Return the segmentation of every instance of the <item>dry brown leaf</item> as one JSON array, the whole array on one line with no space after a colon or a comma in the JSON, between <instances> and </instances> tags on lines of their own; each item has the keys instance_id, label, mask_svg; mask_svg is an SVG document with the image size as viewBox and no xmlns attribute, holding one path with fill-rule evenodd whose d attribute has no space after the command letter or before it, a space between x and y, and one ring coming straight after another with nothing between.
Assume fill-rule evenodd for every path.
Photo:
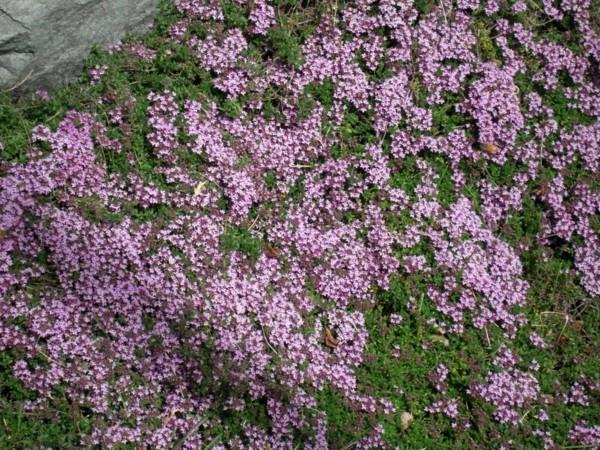
<instances>
[{"instance_id":1,"label":"dry brown leaf","mask_svg":"<svg viewBox=\"0 0 600 450\"><path fill-rule=\"evenodd\" d=\"M327 347L332 348L336 348L338 345L338 340L334 338L332 333L330 329L329 328L325 328L324 333L324 343Z\"/></svg>"},{"instance_id":2,"label":"dry brown leaf","mask_svg":"<svg viewBox=\"0 0 600 450\"><path fill-rule=\"evenodd\" d=\"M267 243L266 242L263 246L263 250L266 256L270 258L276 258L282 254L281 250Z\"/></svg>"},{"instance_id":3,"label":"dry brown leaf","mask_svg":"<svg viewBox=\"0 0 600 450\"><path fill-rule=\"evenodd\" d=\"M536 196L541 197L546 195L550 192L550 188L548 182L542 182L542 184L536 189L533 192Z\"/></svg>"},{"instance_id":4,"label":"dry brown leaf","mask_svg":"<svg viewBox=\"0 0 600 450\"><path fill-rule=\"evenodd\" d=\"M576 331L581 331L582 327L583 329L584 322L581 320L574 320L572 321L571 322L571 327Z\"/></svg>"},{"instance_id":5,"label":"dry brown leaf","mask_svg":"<svg viewBox=\"0 0 600 450\"><path fill-rule=\"evenodd\" d=\"M495 144L491 143L482 143L481 145L480 143L480 148L485 152L490 155L495 155L497 154L499 149L498 148Z\"/></svg>"}]
</instances>

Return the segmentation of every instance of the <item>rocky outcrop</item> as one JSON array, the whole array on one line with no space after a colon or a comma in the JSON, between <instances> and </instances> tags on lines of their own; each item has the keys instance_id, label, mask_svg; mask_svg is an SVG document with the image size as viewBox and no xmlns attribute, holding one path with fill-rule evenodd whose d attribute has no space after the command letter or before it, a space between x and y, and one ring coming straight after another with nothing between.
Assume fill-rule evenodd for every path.
<instances>
[{"instance_id":1,"label":"rocky outcrop","mask_svg":"<svg viewBox=\"0 0 600 450\"><path fill-rule=\"evenodd\" d=\"M50 89L59 83L71 80L81 73L82 61L88 54L93 45L107 46L118 42L125 34L142 31L150 26L158 5L158 0L0 0L0 86L6 88L20 84L19 90Z\"/></svg>"}]
</instances>

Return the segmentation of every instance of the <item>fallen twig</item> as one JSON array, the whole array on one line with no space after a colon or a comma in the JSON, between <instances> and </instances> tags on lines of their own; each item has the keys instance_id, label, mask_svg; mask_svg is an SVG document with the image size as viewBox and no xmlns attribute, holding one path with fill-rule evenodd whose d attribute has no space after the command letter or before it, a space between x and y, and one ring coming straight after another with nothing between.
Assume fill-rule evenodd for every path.
<instances>
[{"instance_id":1,"label":"fallen twig","mask_svg":"<svg viewBox=\"0 0 600 450\"><path fill-rule=\"evenodd\" d=\"M16 89L26 82L31 77L33 73L33 69L31 69L27 75L20 81L14 85L10 88L7 89L1 92L5 93L10 92Z\"/></svg>"}]
</instances>

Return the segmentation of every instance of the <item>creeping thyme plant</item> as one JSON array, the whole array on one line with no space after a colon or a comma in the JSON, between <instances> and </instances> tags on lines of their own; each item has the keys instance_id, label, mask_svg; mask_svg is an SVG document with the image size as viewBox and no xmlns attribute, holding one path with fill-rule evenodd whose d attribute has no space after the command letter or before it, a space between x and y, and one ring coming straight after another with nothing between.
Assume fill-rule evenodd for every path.
<instances>
[{"instance_id":1,"label":"creeping thyme plant","mask_svg":"<svg viewBox=\"0 0 600 450\"><path fill-rule=\"evenodd\" d=\"M56 90L0 99L0 448L227 449L368 449L517 449L600 448L600 6L596 0L329 0L165 0L153 31L92 54L82 81Z\"/></svg>"}]
</instances>

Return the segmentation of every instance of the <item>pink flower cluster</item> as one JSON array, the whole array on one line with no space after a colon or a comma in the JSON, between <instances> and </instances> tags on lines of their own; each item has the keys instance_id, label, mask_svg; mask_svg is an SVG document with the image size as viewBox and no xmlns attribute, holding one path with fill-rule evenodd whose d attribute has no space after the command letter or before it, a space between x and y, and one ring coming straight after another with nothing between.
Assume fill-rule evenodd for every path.
<instances>
[{"instance_id":1,"label":"pink flower cluster","mask_svg":"<svg viewBox=\"0 0 600 450\"><path fill-rule=\"evenodd\" d=\"M487 375L484 383L477 383L470 388L470 393L475 396L478 396L495 406L494 418L501 423L505 423L518 424L522 419L519 413L519 409L529 406L538 397L540 389L539 383L532 374L516 369L510 369L500 372L494 372Z\"/></svg>"}]
</instances>

